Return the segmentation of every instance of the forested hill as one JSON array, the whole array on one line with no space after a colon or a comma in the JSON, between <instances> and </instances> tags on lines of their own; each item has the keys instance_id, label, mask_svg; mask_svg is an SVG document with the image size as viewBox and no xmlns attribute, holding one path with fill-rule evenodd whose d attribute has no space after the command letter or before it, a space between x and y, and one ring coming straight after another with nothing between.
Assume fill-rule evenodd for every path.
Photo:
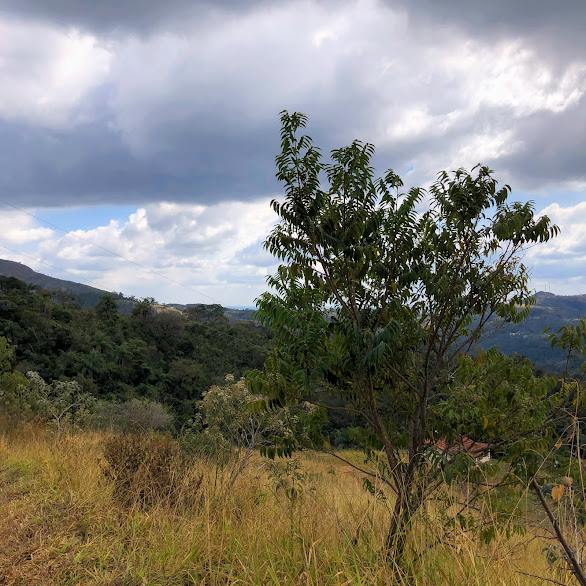
<instances>
[{"instance_id":1,"label":"forested hill","mask_svg":"<svg viewBox=\"0 0 586 586\"><path fill-rule=\"evenodd\" d=\"M35 285L52 292L70 293L75 296L79 304L83 307L95 307L106 291L90 286L72 281L55 278L35 271L26 265L16 262L4 259L0 259L0 275L8 277L14 277L27 283ZM122 312L129 313L132 309L133 302L120 293L112 293L119 307Z\"/></svg>"},{"instance_id":2,"label":"forested hill","mask_svg":"<svg viewBox=\"0 0 586 586\"><path fill-rule=\"evenodd\" d=\"M514 352L528 357L539 367L554 371L560 370L564 365L563 356L558 352L552 350L543 333L544 329L548 327L555 331L564 324L571 324L582 318L586 318L586 295L562 296L539 291L536 295L536 302L529 317L523 322L494 332L483 342L482 347L498 346L503 353L508 354ZM63 292L73 293L81 307L94 308L106 292L97 288L41 274L20 263L0 259L0 275L11 276L26 282L60 294L64 302ZM190 314L190 319L203 324L216 321L223 316L232 324L243 323L253 320L252 309L242 310L225 308L219 305L191 304L172 304L167 307ZM113 293L119 312L130 314L137 300ZM165 310L164 306L154 306L155 311Z\"/></svg>"},{"instance_id":3,"label":"forested hill","mask_svg":"<svg viewBox=\"0 0 586 586\"><path fill-rule=\"evenodd\" d=\"M219 311L207 313L204 320L198 308L181 312L176 309L158 308L150 300L136 301L130 315L121 315L112 296L105 294L95 308L83 308L67 299L59 300L50 292L12 277L0 276L0 335L16 346L15 367L22 372L36 371L46 380L76 380L84 390L101 399L127 401L135 398L157 401L169 406L178 416L179 424L194 415L197 401L210 386L222 382L228 373L238 378L249 369L261 368L271 347L271 333L252 321L230 324L219 305Z\"/></svg>"},{"instance_id":4,"label":"forested hill","mask_svg":"<svg viewBox=\"0 0 586 586\"><path fill-rule=\"evenodd\" d=\"M538 292L535 296L536 301L528 318L519 324L512 324L495 332L483 342L483 347L498 346L503 353L508 354L514 352L528 357L536 366L553 371L558 371L564 368L564 357L561 352L552 350L547 338L543 333L546 328L550 328L551 332L556 332L562 325L575 323L582 318L586 318L586 295L562 296L544 292Z\"/></svg>"},{"instance_id":5,"label":"forested hill","mask_svg":"<svg viewBox=\"0 0 586 586\"><path fill-rule=\"evenodd\" d=\"M67 280L55 278L35 271L24 264L0 258L0 275L8 277L14 277L29 284L35 285L53 293L53 297L57 293L56 298L65 301L68 294L74 295L77 302L84 308L95 308L101 298L107 291L83 284ZM223 315L232 323L253 320L251 309L242 309L222 308ZM125 314L130 314L136 301L135 298L125 296L121 293L111 293L115 300L119 311ZM208 308L208 313L215 313L220 305L186 304L170 304L169 306L181 311L191 307L200 308Z\"/></svg>"}]
</instances>

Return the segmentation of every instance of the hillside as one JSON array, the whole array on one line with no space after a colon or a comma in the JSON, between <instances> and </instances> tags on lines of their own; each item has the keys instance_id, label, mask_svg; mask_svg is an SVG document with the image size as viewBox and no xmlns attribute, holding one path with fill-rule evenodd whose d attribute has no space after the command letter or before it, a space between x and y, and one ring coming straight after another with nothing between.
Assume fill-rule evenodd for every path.
<instances>
[{"instance_id":1,"label":"hillside","mask_svg":"<svg viewBox=\"0 0 586 586\"><path fill-rule=\"evenodd\" d=\"M191 310L201 314L201 321L204 322L213 317L217 311L221 309L224 317L231 323L254 321L253 313L255 309L240 309L224 307L217 304L167 304L166 307L176 309L180 311ZM208 314L208 319L205 318L206 314Z\"/></svg>"},{"instance_id":2,"label":"hillside","mask_svg":"<svg viewBox=\"0 0 586 586\"><path fill-rule=\"evenodd\" d=\"M554 332L563 325L575 322L581 318L586 318L586 295L562 296L539 291L536 295L536 302L528 319L523 322L493 331L481 344L484 349L497 345L504 354L515 352L528 357L539 367L549 370L560 370L564 365L564 359L561 353L551 349L543 333L548 326ZM82 307L94 307L106 291L86 285L41 274L20 263L0 259L0 275L11 276L51 291L65 291L71 293L77 297ZM157 306L156 310L161 312L165 309L183 311L188 309L198 314L195 320L204 323L221 313L232 324L254 320L252 309L233 309L214 304L167 304L163 306ZM120 313L130 313L134 302L120 294L115 294Z\"/></svg>"},{"instance_id":3,"label":"hillside","mask_svg":"<svg viewBox=\"0 0 586 586\"><path fill-rule=\"evenodd\" d=\"M555 332L563 325L577 322L581 318L586 318L586 295L562 296L544 292L537 292L535 296L536 302L528 318L519 324L513 324L495 331L483 342L482 347L498 346L503 353L507 354L514 352L525 356L532 360L537 366L548 370L557 371L564 368L564 357L561 352L553 350L547 340L547 336L543 334L544 330L549 327L551 332Z\"/></svg>"},{"instance_id":4,"label":"hillside","mask_svg":"<svg viewBox=\"0 0 586 586\"><path fill-rule=\"evenodd\" d=\"M0 258L0 275L8 277L14 277L27 283L41 287L52 292L67 292L75 295L80 305L87 308L94 308L104 294L108 292L104 290L68 280L60 279L37 272L24 264ZM224 315L230 323L235 323L253 320L251 309L242 309L222 308ZM121 293L111 293L115 297L120 313L130 314L135 300L126 297ZM206 306L202 304L168 304L163 306L159 305L155 306L156 311L163 311L167 308L181 311L189 307L208 307L212 308L219 307L214 305Z\"/></svg>"},{"instance_id":5,"label":"hillside","mask_svg":"<svg viewBox=\"0 0 586 586\"><path fill-rule=\"evenodd\" d=\"M253 322L230 324L220 313L219 318L205 322L175 309L143 302L136 303L137 310L130 315L121 314L113 303L100 304L99 309L81 307L40 287L34 287L14 277L0 276L0 350L3 337L16 347L12 366L22 373L34 370L45 380L74 380L87 392L102 400L127 401L134 399L146 399L160 403L173 411L181 425L195 414L196 403L211 386L222 382L228 373L239 379L245 371L261 367L272 346L271 333ZM2 396L0 391L0 412Z\"/></svg>"},{"instance_id":6,"label":"hillside","mask_svg":"<svg viewBox=\"0 0 586 586\"><path fill-rule=\"evenodd\" d=\"M14 277L27 283L41 287L49 291L58 291L71 293L75 296L82 307L95 307L100 299L107 291L72 281L55 278L35 271L26 265L16 262L4 259L0 259L0 275L8 277ZM113 293L121 312L126 313L130 312L133 304L132 300L126 298L121 294Z\"/></svg>"}]
</instances>

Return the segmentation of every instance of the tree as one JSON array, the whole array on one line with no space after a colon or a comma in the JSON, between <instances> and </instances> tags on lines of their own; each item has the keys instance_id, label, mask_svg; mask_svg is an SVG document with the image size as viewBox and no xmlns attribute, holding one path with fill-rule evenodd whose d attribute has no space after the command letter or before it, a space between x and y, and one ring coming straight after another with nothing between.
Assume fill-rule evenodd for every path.
<instances>
[{"instance_id":1,"label":"tree","mask_svg":"<svg viewBox=\"0 0 586 586\"><path fill-rule=\"evenodd\" d=\"M285 185L285 200L271 203L280 220L266 240L265 247L284 264L267 280L273 292L263 293L257 301L259 321L273 329L277 347L262 371L250 373L250 387L280 403L305 400L327 408L322 396L327 392L342 398L345 406L341 408L359 417L363 423L356 435L368 452L384 454L383 478L396 497L389 524L387 547L401 554L407 527L437 482L423 455L434 434L430 412L458 368L461 354L473 348L491 321L518 322L528 315L532 301L527 273L519 257L526 246L550 240L559 231L546 216L535 218L532 203L507 203L510 186L499 188L490 168L478 166L470 172L460 169L451 173L442 172L428 191L416 187L403 194L401 179L391 170L376 180L371 163L375 147L356 141L331 153L332 162L326 163L308 136L297 136L308 120L303 114L282 112L281 153L276 159L278 179ZM323 176L329 185L322 189Z\"/></svg>"},{"instance_id":2,"label":"tree","mask_svg":"<svg viewBox=\"0 0 586 586\"><path fill-rule=\"evenodd\" d=\"M97 315L104 324L111 328L115 326L119 321L118 307L113 294L109 293L105 293L96 306L95 310Z\"/></svg>"},{"instance_id":3,"label":"tree","mask_svg":"<svg viewBox=\"0 0 586 586\"><path fill-rule=\"evenodd\" d=\"M16 416L23 416L25 412L30 410L31 406L27 391L28 389L28 382L22 373L13 370L13 361L15 346L11 345L5 337L0 336L0 406L3 413L13 417Z\"/></svg>"},{"instance_id":4,"label":"tree","mask_svg":"<svg viewBox=\"0 0 586 586\"><path fill-rule=\"evenodd\" d=\"M132 310L132 317L139 320L143 321L151 317L155 314L154 306L156 302L154 298L150 297L145 298L136 302Z\"/></svg>"},{"instance_id":5,"label":"tree","mask_svg":"<svg viewBox=\"0 0 586 586\"><path fill-rule=\"evenodd\" d=\"M58 443L63 432L68 426L85 422L95 404L95 399L91 394L83 392L79 384L74 381L53 381L47 384L38 373L30 371L26 373L29 383L29 391L35 402L35 409L55 426L56 439Z\"/></svg>"},{"instance_id":6,"label":"tree","mask_svg":"<svg viewBox=\"0 0 586 586\"><path fill-rule=\"evenodd\" d=\"M219 304L213 304L209 305L201 304L195 304L187 307L182 311L187 316L189 320L200 323L228 324L228 320L224 314L224 308Z\"/></svg>"}]
</instances>

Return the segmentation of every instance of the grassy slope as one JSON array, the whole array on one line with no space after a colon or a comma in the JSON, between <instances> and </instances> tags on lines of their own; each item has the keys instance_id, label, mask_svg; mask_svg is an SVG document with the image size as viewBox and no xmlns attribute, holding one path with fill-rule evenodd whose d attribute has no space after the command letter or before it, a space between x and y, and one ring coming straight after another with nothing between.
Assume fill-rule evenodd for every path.
<instances>
[{"instance_id":1,"label":"grassy slope","mask_svg":"<svg viewBox=\"0 0 586 586\"><path fill-rule=\"evenodd\" d=\"M107 435L94 433L71 435L57 445L38 427L31 426L0 436L0 583L6 585L27 584L174 585L199 584L406 584L380 556L388 503L371 498L362 486L361 476L348 467L316 454L305 454L301 459L307 473L301 503L293 510L282 492L276 490L260 457L251 465L229 494L222 494L221 482L210 467L195 465L181 478L183 490L195 496L190 507L180 507L178 500L164 501L149 510L122 506L115 497L112 483L104 477L103 443ZM519 542L502 540L483 547L461 535L455 550L441 545L424 551L422 544L430 537L429 528L419 531L413 545L421 555L411 585L526 585L540 583L516 572L517 567L526 572L564 581L549 568L541 551L545 543L527 538L528 546L519 547Z\"/></svg>"}]
</instances>

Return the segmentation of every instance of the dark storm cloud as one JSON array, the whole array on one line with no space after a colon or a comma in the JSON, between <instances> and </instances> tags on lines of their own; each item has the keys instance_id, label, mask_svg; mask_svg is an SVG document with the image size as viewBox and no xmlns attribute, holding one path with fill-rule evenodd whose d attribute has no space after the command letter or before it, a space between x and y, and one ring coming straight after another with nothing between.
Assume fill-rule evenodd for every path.
<instances>
[{"instance_id":1,"label":"dark storm cloud","mask_svg":"<svg viewBox=\"0 0 586 586\"><path fill-rule=\"evenodd\" d=\"M548 0L494 0L487 2L480 0L445 0L440 3L430 0L410 0L406 1L386 0L387 5L407 7L414 18L425 19L437 23L458 23L469 28L481 30L488 34L487 27L501 28L516 31L530 31L537 27L561 26L584 27L584 4L582 0L559 0L555 3Z\"/></svg>"},{"instance_id":2,"label":"dark storm cloud","mask_svg":"<svg viewBox=\"0 0 586 586\"><path fill-rule=\"evenodd\" d=\"M149 33L162 29L180 29L186 26L193 28L197 27L201 18L206 19L214 14L247 12L268 0L194 0L50 0L3 0L0 6L0 15L51 23L57 26L77 27L99 34L105 34L125 32Z\"/></svg>"},{"instance_id":3,"label":"dark storm cloud","mask_svg":"<svg viewBox=\"0 0 586 586\"><path fill-rule=\"evenodd\" d=\"M561 57L565 59L579 58L583 60L586 46L586 6L583 0L490 0L444 0L440 3L433 0L385 0L388 6L399 7L408 12L410 19L433 28L444 26L456 27L470 34L471 38L496 41L500 38L516 38L523 37L530 40L535 47L554 59Z\"/></svg>"},{"instance_id":4,"label":"dark storm cloud","mask_svg":"<svg viewBox=\"0 0 586 586\"><path fill-rule=\"evenodd\" d=\"M584 129L586 129L586 104L583 98L580 106L553 116L536 115L517 122L516 134L523 139L523 149L503 159L500 164L512 173L523 178L527 189L539 190L551 183L569 184L586 182L586 141Z\"/></svg>"},{"instance_id":5,"label":"dark storm cloud","mask_svg":"<svg viewBox=\"0 0 586 586\"><path fill-rule=\"evenodd\" d=\"M176 136L175 149L146 156L134 156L121 140L120 135L103 124L82 125L65 132L52 131L24 124L0 122L0 192L14 204L26 206L58 206L107 204L142 205L149 201L172 200L210 204L222 199L247 199L251 193L267 192L276 187L272 162L278 128L258 128L252 136L227 136L197 133L197 127L192 120L191 136ZM253 141L255 148L251 151L247 147L246 141Z\"/></svg>"},{"instance_id":6,"label":"dark storm cloud","mask_svg":"<svg viewBox=\"0 0 586 586\"><path fill-rule=\"evenodd\" d=\"M446 0L440 3L433 0L386 0L386 6L399 7L406 12L412 25L425 27L430 35L442 28L450 28L468 36L474 41L489 45L505 40L520 42L538 55L540 61L551 64L555 75L568 64L586 61L586 3L582 0L516 0ZM586 181L586 133L586 100L583 95L578 103L561 112L541 111L527 117L513 119L505 114L499 119L493 119L497 128L509 128L512 132L512 141L524 144L516 153L499 157L497 166L521 183L525 189L539 189L548 183L581 182ZM484 111L477 114L476 129L494 113ZM464 129L461 138L466 136Z\"/></svg>"},{"instance_id":7,"label":"dark storm cloud","mask_svg":"<svg viewBox=\"0 0 586 586\"><path fill-rule=\"evenodd\" d=\"M550 63L552 72L549 86L532 85L529 73L527 92L554 93L569 64L585 59L583 2L482 2L466 0L341 3L335 13L324 11L322 2L298 4L305 10L280 10L291 2L180 0L168 3L152 0L81 2L77 0L3 0L0 15L62 27L75 26L95 34L111 57L106 76L85 92L75 107L85 115L71 123L38 120L34 98L30 110L4 117L0 98L0 192L23 205L129 204L163 200L208 203L233 199L248 200L279 191L274 175L274 157L279 148L279 110L286 108L311 114L309 133L326 152L355 138L376 143L378 172L392 166L400 175L413 165L414 170L406 180L418 185L431 180L439 170L452 165L486 163L506 172L505 180L523 189L586 180L584 165L586 102L583 96L560 108L516 104L521 89L500 101L491 99L509 88L486 86L485 95L475 96L476 86L501 72L491 70L490 56L459 70L467 38L479 52L492 51L501 43L516 42L535 51L535 63ZM12 73L4 77L26 87L26 74L36 78L51 64L24 51L9 62ZM507 144L482 151L480 143L478 159L454 162L475 140L503 135ZM385 128L411 122L415 106L430 118L422 132L386 133ZM438 128L454 113L454 121L439 132ZM582 72L575 83L585 83ZM390 62L392 74L383 73Z\"/></svg>"},{"instance_id":8,"label":"dark storm cloud","mask_svg":"<svg viewBox=\"0 0 586 586\"><path fill-rule=\"evenodd\" d=\"M433 179L440 170L453 170L458 166L487 165L494 169L499 182L512 184L514 190L538 192L549 186L568 187L586 182L586 139L583 130L586 126L586 104L584 98L577 106L560 113L540 112L513 121L507 108L486 108L441 135L426 135L392 144L378 150L376 155L377 169L381 172L388 166L394 166L394 170L400 175L405 174L403 170L414 162L419 162L411 176L404 177L410 185L420 185ZM480 155L472 159L453 159L455 154L466 146L471 137L481 136L487 131L506 136L501 153Z\"/></svg>"}]
</instances>

